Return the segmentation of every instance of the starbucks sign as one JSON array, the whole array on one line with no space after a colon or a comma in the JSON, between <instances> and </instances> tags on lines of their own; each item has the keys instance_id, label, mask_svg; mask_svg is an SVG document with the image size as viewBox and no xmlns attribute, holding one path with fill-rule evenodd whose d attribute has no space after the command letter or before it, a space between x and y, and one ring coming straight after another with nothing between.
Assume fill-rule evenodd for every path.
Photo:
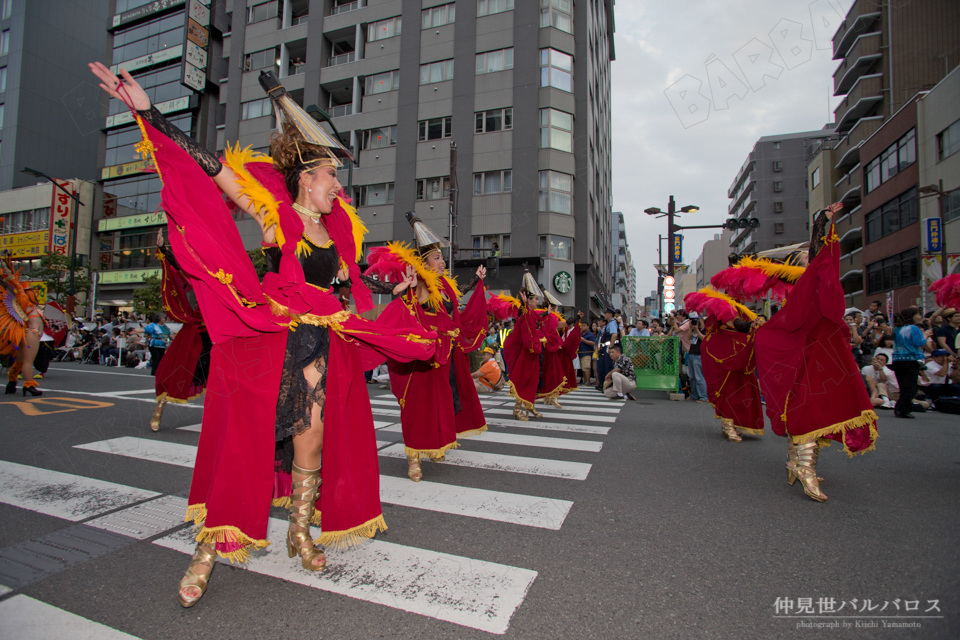
<instances>
[{"instance_id":1,"label":"starbucks sign","mask_svg":"<svg viewBox=\"0 0 960 640\"><path fill-rule=\"evenodd\" d=\"M561 293L564 294L570 291L573 281L572 277L567 271L561 271L556 273L553 279L553 283L556 290Z\"/></svg>"}]
</instances>

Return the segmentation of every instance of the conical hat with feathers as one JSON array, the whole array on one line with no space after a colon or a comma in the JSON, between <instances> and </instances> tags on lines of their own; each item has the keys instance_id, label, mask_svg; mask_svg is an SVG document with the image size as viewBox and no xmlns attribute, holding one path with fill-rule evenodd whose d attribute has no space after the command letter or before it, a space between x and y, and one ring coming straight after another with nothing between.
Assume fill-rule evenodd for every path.
<instances>
[{"instance_id":1,"label":"conical hat with feathers","mask_svg":"<svg viewBox=\"0 0 960 640\"><path fill-rule=\"evenodd\" d=\"M282 133L287 125L292 125L300 132L306 143L326 148L336 159L353 159L352 153L335 138L322 129L317 122L294 101L272 71L260 71L259 82L270 98L275 108L278 131Z\"/></svg>"},{"instance_id":2,"label":"conical hat with feathers","mask_svg":"<svg viewBox=\"0 0 960 640\"><path fill-rule=\"evenodd\" d=\"M552 305L556 307L562 306L562 303L554 296L549 292L547 288L541 285L541 290L543 293L544 303L548 305Z\"/></svg>"},{"instance_id":3,"label":"conical hat with feathers","mask_svg":"<svg viewBox=\"0 0 960 640\"><path fill-rule=\"evenodd\" d=\"M542 298L544 297L543 293L532 275L529 271L525 270L523 276L521 290L526 292L529 295L536 296Z\"/></svg>"},{"instance_id":4,"label":"conical hat with feathers","mask_svg":"<svg viewBox=\"0 0 960 640\"><path fill-rule=\"evenodd\" d=\"M439 236L423 223L421 219L412 212L406 212L406 218L413 228L417 247L420 254L424 258L434 251L442 251L443 248L450 247L450 242Z\"/></svg>"}]
</instances>

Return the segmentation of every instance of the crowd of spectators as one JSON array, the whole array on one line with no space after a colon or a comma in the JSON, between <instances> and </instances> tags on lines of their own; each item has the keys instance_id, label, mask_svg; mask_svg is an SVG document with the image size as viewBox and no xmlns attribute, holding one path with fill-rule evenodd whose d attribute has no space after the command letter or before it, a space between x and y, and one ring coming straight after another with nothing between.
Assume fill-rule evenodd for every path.
<instances>
[{"instance_id":1,"label":"crowd of spectators","mask_svg":"<svg viewBox=\"0 0 960 640\"><path fill-rule=\"evenodd\" d=\"M74 361L86 364L114 366L122 365L134 368L150 368L154 376L165 351L177 332L166 324L166 316L162 312L153 315L149 320L129 313L107 316L97 316L92 322L77 318L62 344L57 348L56 360L61 361Z\"/></svg>"}]
</instances>

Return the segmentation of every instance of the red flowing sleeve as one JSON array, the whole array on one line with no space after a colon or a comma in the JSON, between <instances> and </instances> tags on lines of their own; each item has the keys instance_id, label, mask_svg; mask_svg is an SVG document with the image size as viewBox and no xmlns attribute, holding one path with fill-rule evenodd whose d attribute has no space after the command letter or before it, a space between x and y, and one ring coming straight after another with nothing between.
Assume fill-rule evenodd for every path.
<instances>
[{"instance_id":1,"label":"red flowing sleeve","mask_svg":"<svg viewBox=\"0 0 960 640\"><path fill-rule=\"evenodd\" d=\"M473 352L480 347L488 329L486 296L483 281L479 280L471 297L463 311L459 312L458 325L460 330L457 340L458 347L465 353Z\"/></svg>"},{"instance_id":2,"label":"red flowing sleeve","mask_svg":"<svg viewBox=\"0 0 960 640\"><path fill-rule=\"evenodd\" d=\"M564 354L571 358L575 357L579 348L581 337L581 332L578 321L574 328L562 342L561 349L563 350Z\"/></svg>"},{"instance_id":3,"label":"red flowing sleeve","mask_svg":"<svg viewBox=\"0 0 960 640\"><path fill-rule=\"evenodd\" d=\"M544 348L550 352L556 352L561 348L562 342L557 329L559 318L554 314L548 312L543 318L541 329L542 335L545 339L544 344Z\"/></svg>"}]
</instances>

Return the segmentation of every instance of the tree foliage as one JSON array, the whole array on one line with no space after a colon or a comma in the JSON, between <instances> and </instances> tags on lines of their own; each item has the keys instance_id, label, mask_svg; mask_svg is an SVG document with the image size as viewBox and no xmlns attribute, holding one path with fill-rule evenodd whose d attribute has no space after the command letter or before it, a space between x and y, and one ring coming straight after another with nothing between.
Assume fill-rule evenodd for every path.
<instances>
[{"instance_id":1,"label":"tree foliage","mask_svg":"<svg viewBox=\"0 0 960 640\"><path fill-rule=\"evenodd\" d=\"M133 304L134 312L138 314L144 314L149 319L153 314L164 311L162 296L162 278L160 274L154 274L144 278L143 284L134 291L133 296L134 300Z\"/></svg>"},{"instance_id":2,"label":"tree foliage","mask_svg":"<svg viewBox=\"0 0 960 640\"><path fill-rule=\"evenodd\" d=\"M70 287L70 266L71 260L69 256L48 252L40 258L40 265L29 274L31 278L39 279L47 284L47 298L60 304L64 305L68 296L68 291ZM78 266L74 273L74 288L77 294L82 293L89 293L91 286L90 272L88 268Z\"/></svg>"}]
</instances>

